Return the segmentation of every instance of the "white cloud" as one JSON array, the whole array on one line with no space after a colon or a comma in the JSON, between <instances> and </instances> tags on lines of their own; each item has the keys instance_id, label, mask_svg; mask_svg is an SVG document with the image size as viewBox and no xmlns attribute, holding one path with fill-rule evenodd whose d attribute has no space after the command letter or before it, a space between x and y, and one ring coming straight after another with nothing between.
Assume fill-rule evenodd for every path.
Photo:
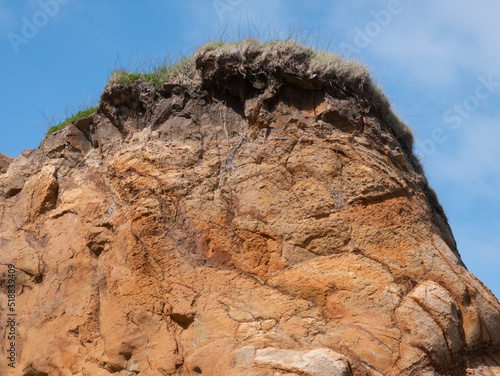
<instances>
[{"instance_id":1,"label":"white cloud","mask_svg":"<svg viewBox=\"0 0 500 376\"><path fill-rule=\"evenodd\" d=\"M391 71L404 70L412 79L420 85L430 85L443 87L454 83L456 80L458 69L456 65L457 61L461 59L462 52L458 43L448 40L438 39L432 30L406 30L399 33L391 33L373 42L373 54L391 64Z\"/></svg>"},{"instance_id":2,"label":"white cloud","mask_svg":"<svg viewBox=\"0 0 500 376\"><path fill-rule=\"evenodd\" d=\"M441 26L441 30L448 30L448 33L454 35L456 39L465 45L467 50L466 61L469 67L478 67L485 71L498 71L499 69L497 62L500 57L500 51L496 47L498 43L498 34L500 31L500 25L498 22L498 14L500 14L500 3L493 0L483 0L480 7L477 3L469 2L459 2L448 0L432 2L430 11L434 14L436 19L434 23Z\"/></svg>"},{"instance_id":3,"label":"white cloud","mask_svg":"<svg viewBox=\"0 0 500 376\"><path fill-rule=\"evenodd\" d=\"M500 3L490 0L484 0L480 6L472 2L441 0L430 2L419 2L407 0L401 0L401 12L390 15L390 21L382 26L376 36L372 38L370 43L355 54L369 61L374 58L392 71L404 70L419 85L425 85L438 89L445 89L454 85L461 80L464 70L478 74L487 74L500 71L500 50L496 48L500 26L497 15L500 14ZM355 6L350 4L333 5L325 8L325 15L322 21L336 29L339 44L343 42L352 43L357 29L365 30L368 24L376 20L374 14L387 11L387 1L377 2L362 1Z\"/></svg>"}]
</instances>

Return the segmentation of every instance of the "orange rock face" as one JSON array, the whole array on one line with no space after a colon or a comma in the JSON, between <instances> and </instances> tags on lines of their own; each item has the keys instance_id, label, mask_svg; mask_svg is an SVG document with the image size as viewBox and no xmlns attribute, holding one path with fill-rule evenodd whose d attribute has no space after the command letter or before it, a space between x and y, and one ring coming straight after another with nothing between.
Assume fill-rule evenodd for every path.
<instances>
[{"instance_id":1,"label":"orange rock face","mask_svg":"<svg viewBox=\"0 0 500 376\"><path fill-rule=\"evenodd\" d=\"M0 237L1 313L0 374L29 376L56 375L102 376L119 375L159 376L170 375L483 375L500 374L500 304L493 294L464 267L445 216L402 140L385 124L378 110L352 90L309 79L304 70L256 70L250 59L239 67L231 54L208 51L197 55L197 78L188 83L168 82L159 88L119 85L107 87L97 112L46 138L39 149L23 153L0 178ZM15 266L15 369L9 366L8 288L9 265ZM265 74L257 83L250 78Z\"/></svg>"}]
</instances>

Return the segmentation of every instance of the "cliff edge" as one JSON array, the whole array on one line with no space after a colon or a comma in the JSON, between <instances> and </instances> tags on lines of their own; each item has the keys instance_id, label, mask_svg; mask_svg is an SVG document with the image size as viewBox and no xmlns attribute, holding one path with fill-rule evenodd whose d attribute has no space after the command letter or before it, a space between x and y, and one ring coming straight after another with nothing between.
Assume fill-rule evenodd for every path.
<instances>
[{"instance_id":1,"label":"cliff edge","mask_svg":"<svg viewBox=\"0 0 500 376\"><path fill-rule=\"evenodd\" d=\"M0 174L2 174L6 172L10 164L13 160L13 158L7 156L1 153L0 154Z\"/></svg>"}]
</instances>

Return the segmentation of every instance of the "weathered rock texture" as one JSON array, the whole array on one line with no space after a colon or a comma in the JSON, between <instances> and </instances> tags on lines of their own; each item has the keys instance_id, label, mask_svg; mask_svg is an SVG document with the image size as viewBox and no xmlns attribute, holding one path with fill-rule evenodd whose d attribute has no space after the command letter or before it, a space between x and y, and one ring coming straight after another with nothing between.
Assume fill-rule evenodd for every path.
<instances>
[{"instance_id":1,"label":"weathered rock texture","mask_svg":"<svg viewBox=\"0 0 500 376\"><path fill-rule=\"evenodd\" d=\"M1 153L0 154L0 174L2 174L6 172L11 162L12 162L13 158L7 156Z\"/></svg>"},{"instance_id":2,"label":"weathered rock texture","mask_svg":"<svg viewBox=\"0 0 500 376\"><path fill-rule=\"evenodd\" d=\"M460 258L447 220L404 142L363 94L303 70L304 57L277 47L271 59L285 58L298 64L268 64L256 54L207 51L196 54L197 74L186 83L168 82L161 86L107 86L97 112L46 138L39 149L24 152L0 178L0 272L2 277L0 374L5 375L44 376L175 375L500 375L500 304L493 294L466 269ZM15 370L7 366L6 316L8 263L16 266L17 357Z\"/></svg>"}]
</instances>

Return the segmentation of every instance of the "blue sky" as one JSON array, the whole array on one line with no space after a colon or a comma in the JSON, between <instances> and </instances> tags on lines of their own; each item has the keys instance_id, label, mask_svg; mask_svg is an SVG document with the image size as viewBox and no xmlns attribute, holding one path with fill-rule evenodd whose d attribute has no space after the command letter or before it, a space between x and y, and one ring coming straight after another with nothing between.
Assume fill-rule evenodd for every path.
<instances>
[{"instance_id":1,"label":"blue sky","mask_svg":"<svg viewBox=\"0 0 500 376\"><path fill-rule=\"evenodd\" d=\"M301 24L305 33L311 29L321 47L329 46L364 62L389 96L395 108L412 127L417 138L416 148L424 164L430 183L436 190L447 213L464 261L469 269L500 297L500 215L500 146L500 50L498 46L500 3L493 1L439 0L418 2L414 0L303 1L265 0L167 1L27 0L0 0L0 129L0 152L15 157L24 149L37 147L44 135L44 117L59 119L76 110L89 99L96 100L102 91L112 70L119 63L126 64L140 57L154 57L170 51L173 55L192 52L196 46L216 35L222 24L230 35L245 35L249 31L265 34L277 32L286 35L289 29Z\"/></svg>"}]
</instances>

